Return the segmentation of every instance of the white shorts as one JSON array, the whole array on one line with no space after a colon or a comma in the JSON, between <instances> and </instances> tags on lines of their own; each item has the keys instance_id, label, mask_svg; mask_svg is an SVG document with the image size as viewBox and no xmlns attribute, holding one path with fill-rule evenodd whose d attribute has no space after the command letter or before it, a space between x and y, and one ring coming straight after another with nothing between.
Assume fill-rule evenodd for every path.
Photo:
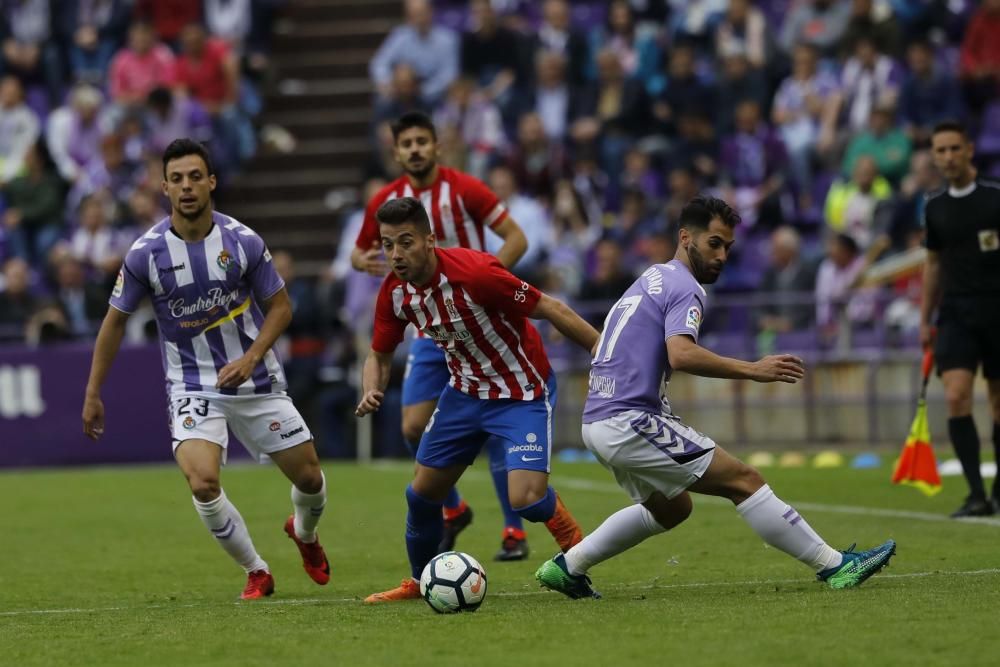
<instances>
[{"instance_id":1,"label":"white shorts","mask_svg":"<svg viewBox=\"0 0 1000 667\"><path fill-rule=\"evenodd\" d=\"M185 392L171 395L169 410L174 452L184 440L202 439L219 445L223 450L223 463L225 463L228 444L228 427L257 461L264 462L268 454L290 448L313 439L311 433L290 398L284 392L261 395L232 396L203 392Z\"/></svg>"},{"instance_id":2,"label":"white shorts","mask_svg":"<svg viewBox=\"0 0 1000 667\"><path fill-rule=\"evenodd\" d=\"M583 425L582 435L585 445L607 469L613 473L618 483L636 503L643 503L657 490L669 499L680 494L703 475L713 458L715 445L714 441L671 416L653 414L637 410L628 410L606 419Z\"/></svg>"}]
</instances>

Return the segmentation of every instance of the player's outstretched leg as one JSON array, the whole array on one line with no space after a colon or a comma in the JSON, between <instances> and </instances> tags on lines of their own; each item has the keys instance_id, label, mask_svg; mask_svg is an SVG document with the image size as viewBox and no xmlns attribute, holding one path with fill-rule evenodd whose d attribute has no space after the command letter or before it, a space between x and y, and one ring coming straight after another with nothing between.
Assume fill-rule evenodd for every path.
<instances>
[{"instance_id":1,"label":"player's outstretched leg","mask_svg":"<svg viewBox=\"0 0 1000 667\"><path fill-rule=\"evenodd\" d=\"M716 447L710 464L703 477L689 487L690 491L729 498L736 506L737 511L766 543L786 553L812 568L820 579L835 588L844 588L858 585L887 565L897 549L892 539L870 550L858 553L851 550L840 552L832 548L815 532L798 512L775 495L756 469L731 456L720 447Z\"/></svg>"},{"instance_id":2,"label":"player's outstretched leg","mask_svg":"<svg viewBox=\"0 0 1000 667\"><path fill-rule=\"evenodd\" d=\"M560 554L543 564L536 572L536 579L545 587L562 593L571 598L590 597L599 597L591 588L587 573L592 567L637 545L646 539L669 530L684 521L691 513L690 495L684 492L669 500L661 493L655 491L643 505L636 504L625 508L607 518L601 525L565 554Z\"/></svg>"},{"instance_id":3,"label":"player's outstretched leg","mask_svg":"<svg viewBox=\"0 0 1000 667\"><path fill-rule=\"evenodd\" d=\"M492 435L487 441L485 446L489 457L490 473L493 480L495 491L503 513L505 523L500 549L494 556L495 561L513 561L524 560L530 554L521 516L510 505L507 471L506 452L507 440Z\"/></svg>"},{"instance_id":4,"label":"player's outstretched leg","mask_svg":"<svg viewBox=\"0 0 1000 667\"><path fill-rule=\"evenodd\" d=\"M510 502L515 511L524 519L536 523L543 523L552 535L562 551L566 552L582 540L583 535L578 523L563 503L554 489L548 485L548 474L540 471L520 469L508 472Z\"/></svg>"},{"instance_id":5,"label":"player's outstretched leg","mask_svg":"<svg viewBox=\"0 0 1000 667\"><path fill-rule=\"evenodd\" d=\"M421 495L414 490L413 485L409 485L406 490L408 510L406 525L406 545L411 568L411 578L403 580L399 587L367 596L364 603L371 604L421 598L418 581L425 565L438 553L437 548L441 540L443 529L443 521L441 509L441 501L435 501Z\"/></svg>"},{"instance_id":6,"label":"player's outstretched leg","mask_svg":"<svg viewBox=\"0 0 1000 667\"><path fill-rule=\"evenodd\" d=\"M271 595L274 591L274 583L267 564L256 551L242 516L229 500L219 483L219 473L221 465L222 447L206 440L191 439L183 442L175 449L175 457L191 488L194 506L201 520L219 545L248 574L248 580L241 599L255 599Z\"/></svg>"},{"instance_id":7,"label":"player's outstretched leg","mask_svg":"<svg viewBox=\"0 0 1000 667\"><path fill-rule=\"evenodd\" d=\"M325 476L321 470L313 443L309 441L298 446L272 453L271 457L292 483L291 494L293 513L284 523L284 532L296 544L303 561L303 567L309 577L319 585L325 585L330 580L330 565L317 533L317 526L323 513L327 499Z\"/></svg>"}]
</instances>

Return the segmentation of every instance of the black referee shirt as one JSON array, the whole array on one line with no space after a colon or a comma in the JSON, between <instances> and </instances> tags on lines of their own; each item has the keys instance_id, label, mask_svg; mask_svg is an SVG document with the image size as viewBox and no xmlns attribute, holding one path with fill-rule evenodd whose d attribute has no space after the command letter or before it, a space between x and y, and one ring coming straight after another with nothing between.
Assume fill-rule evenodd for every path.
<instances>
[{"instance_id":1,"label":"black referee shirt","mask_svg":"<svg viewBox=\"0 0 1000 667\"><path fill-rule=\"evenodd\" d=\"M957 192L950 188L930 196L925 206L926 248L940 254L942 291L942 297L1000 297L1000 184L978 179L972 185Z\"/></svg>"}]
</instances>

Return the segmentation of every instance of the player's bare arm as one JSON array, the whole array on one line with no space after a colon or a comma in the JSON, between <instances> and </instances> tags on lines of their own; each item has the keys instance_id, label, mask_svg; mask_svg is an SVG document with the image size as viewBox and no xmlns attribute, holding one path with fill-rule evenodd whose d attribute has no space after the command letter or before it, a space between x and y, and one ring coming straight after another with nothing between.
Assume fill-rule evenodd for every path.
<instances>
[{"instance_id":1,"label":"player's bare arm","mask_svg":"<svg viewBox=\"0 0 1000 667\"><path fill-rule=\"evenodd\" d=\"M502 222L493 229L503 240L503 244L496 254L497 259L508 269L515 265L528 249L528 241L521 227L508 215Z\"/></svg>"},{"instance_id":2,"label":"player's bare arm","mask_svg":"<svg viewBox=\"0 0 1000 667\"><path fill-rule=\"evenodd\" d=\"M100 395L100 391L121 344L129 314L110 306L98 333L95 344L90 374L86 388L82 417L84 434L96 441L104 432L104 407Z\"/></svg>"},{"instance_id":3,"label":"player's bare arm","mask_svg":"<svg viewBox=\"0 0 1000 667\"><path fill-rule=\"evenodd\" d=\"M530 318L548 320L562 334L594 355L600 335L598 331L564 303L543 293Z\"/></svg>"},{"instance_id":4,"label":"player's bare arm","mask_svg":"<svg viewBox=\"0 0 1000 667\"><path fill-rule=\"evenodd\" d=\"M265 317L256 340L242 357L225 365L219 372L216 386L221 388L238 386L250 378L254 370L277 339L290 323L292 318L292 307L286 289L282 288L261 304Z\"/></svg>"},{"instance_id":5,"label":"player's bare arm","mask_svg":"<svg viewBox=\"0 0 1000 667\"><path fill-rule=\"evenodd\" d=\"M748 379L763 383L774 382L794 383L803 378L805 373L803 359L787 354L769 355L755 362L749 362L718 355L698 345L691 337L684 335L675 335L667 339L666 343L670 365L673 369L697 376L730 379Z\"/></svg>"},{"instance_id":6,"label":"player's bare arm","mask_svg":"<svg viewBox=\"0 0 1000 667\"><path fill-rule=\"evenodd\" d=\"M377 241L374 241L371 247L366 250L356 247L352 249L351 256L351 262L352 266L355 270L362 271L377 277L384 277L388 272L389 268L384 256L381 244Z\"/></svg>"},{"instance_id":7,"label":"player's bare arm","mask_svg":"<svg viewBox=\"0 0 1000 667\"><path fill-rule=\"evenodd\" d=\"M933 329L932 318L940 300L941 294L941 273L940 254L936 251L928 250L924 269L922 290L920 334L921 344L925 347L933 343Z\"/></svg>"},{"instance_id":8,"label":"player's bare arm","mask_svg":"<svg viewBox=\"0 0 1000 667\"><path fill-rule=\"evenodd\" d=\"M356 416L361 417L376 411L380 408L384 395L384 391L389 382L391 370L392 354L381 353L371 349L363 367L362 379L363 397L355 411Z\"/></svg>"}]
</instances>

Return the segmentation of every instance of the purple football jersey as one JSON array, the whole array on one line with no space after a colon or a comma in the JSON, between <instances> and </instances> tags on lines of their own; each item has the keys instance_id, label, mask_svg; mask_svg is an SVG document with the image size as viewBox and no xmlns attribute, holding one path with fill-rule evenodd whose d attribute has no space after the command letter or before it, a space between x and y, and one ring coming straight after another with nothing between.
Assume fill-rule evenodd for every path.
<instances>
[{"instance_id":1,"label":"purple football jersey","mask_svg":"<svg viewBox=\"0 0 1000 667\"><path fill-rule=\"evenodd\" d=\"M236 388L216 389L218 373L225 365L242 357L258 335L264 318L258 304L276 294L285 285L275 269L263 240L252 230L230 217L214 212L212 229L203 241L188 243L173 231L168 217L157 224L135 242L126 256L110 300L111 306L125 313L134 313L144 295L151 298L158 326L168 393L199 391L234 395L263 394L284 390L286 386L283 370L275 352L270 349L247 381Z\"/></svg>"},{"instance_id":2,"label":"purple football jersey","mask_svg":"<svg viewBox=\"0 0 1000 667\"><path fill-rule=\"evenodd\" d=\"M706 292L682 262L673 260L668 263L651 266L634 282L608 313L590 372L588 394L583 415L583 423L593 423L627 410L640 410L653 413L671 413L665 390L671 374L665 341L673 335L689 335L697 342L699 329L703 317Z\"/></svg>"}]
</instances>

